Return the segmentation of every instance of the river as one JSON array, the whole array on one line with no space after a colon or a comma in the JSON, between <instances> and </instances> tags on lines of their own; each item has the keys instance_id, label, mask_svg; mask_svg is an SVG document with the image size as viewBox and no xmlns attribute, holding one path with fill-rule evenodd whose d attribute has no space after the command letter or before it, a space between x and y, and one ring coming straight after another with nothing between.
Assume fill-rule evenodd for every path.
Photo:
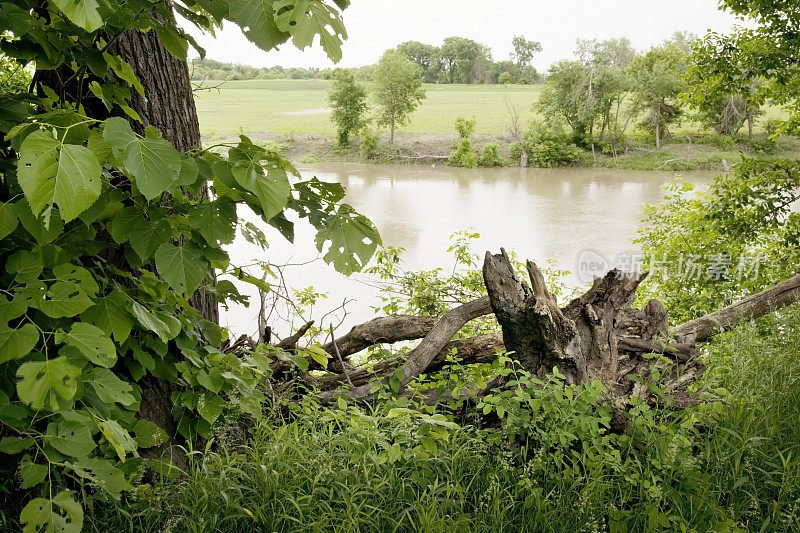
<instances>
[{"instance_id":1,"label":"river","mask_svg":"<svg viewBox=\"0 0 800 533\"><path fill-rule=\"evenodd\" d=\"M405 270L453 268L453 261L447 250L452 232L469 229L481 234L473 249L482 255L488 250L497 252L501 246L542 264L551 259L558 268L573 272L572 282L578 287L586 282L586 272L578 267L578 259L605 257L609 263L635 257L639 251L633 243L645 204L658 203L664 196L662 185L675 179L677 173L583 168L547 169L515 168L464 169L413 165L373 165L342 163L321 163L299 168L303 177L340 182L347 190L346 201L374 222L386 245L405 248L402 266ZM286 282L297 290L312 286L317 291L329 294L313 310L314 319L341 305L345 298L354 300L346 306L345 328L376 316L371 307L379 303L378 290L361 274L347 279L319 260L308 264L285 268ZM233 264L249 264L254 259L267 260L273 264L306 263L319 257L313 244L314 230L304 222L296 223L296 238L293 246L251 214L240 208L239 216L265 229L270 247L265 253L239 235L229 250ZM258 301L254 298L250 309L235 305L222 312L221 322L236 335L255 332ZM708 184L715 174L708 172L685 172L680 177L701 186ZM286 335L290 326L274 314L271 320L279 334ZM338 321L339 312L323 319L323 328Z\"/></svg>"}]
</instances>

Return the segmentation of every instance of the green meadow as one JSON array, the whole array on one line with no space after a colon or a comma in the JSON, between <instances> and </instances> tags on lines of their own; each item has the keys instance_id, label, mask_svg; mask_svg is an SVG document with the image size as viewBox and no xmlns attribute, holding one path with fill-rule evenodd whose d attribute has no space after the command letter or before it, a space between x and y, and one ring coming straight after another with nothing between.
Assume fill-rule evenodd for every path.
<instances>
[{"instance_id":1,"label":"green meadow","mask_svg":"<svg viewBox=\"0 0 800 533\"><path fill-rule=\"evenodd\" d=\"M327 91L331 82L326 80L243 80L226 82L217 89L195 91L201 129L204 135L224 137L237 133L306 134L334 134L327 110ZM508 123L507 99L520 113L522 127L532 117L531 106L538 99L542 86L462 85L426 85L427 96L413 116L410 124L398 130L405 133L428 134L452 134L454 121L460 117L477 117L476 134L496 135L506 130ZM206 82L213 87L216 82Z\"/></svg>"},{"instance_id":2,"label":"green meadow","mask_svg":"<svg viewBox=\"0 0 800 533\"><path fill-rule=\"evenodd\" d=\"M202 134L212 138L225 138L239 134L334 134L327 110L327 91L331 82L327 80L237 80L222 82L207 81L204 86L219 88L195 91L196 103ZM542 91L543 85L462 85L429 84L425 86L427 96L412 117L411 122L399 129L399 133L422 134L454 134L453 125L458 117L476 117L476 135L497 135L507 131L509 122L507 101L515 107L520 117L520 125L524 130L531 118L538 115L531 109ZM699 124L689 118L673 129L675 133L704 132ZM758 123L773 118L785 118L785 113L777 107L766 107Z\"/></svg>"}]
</instances>

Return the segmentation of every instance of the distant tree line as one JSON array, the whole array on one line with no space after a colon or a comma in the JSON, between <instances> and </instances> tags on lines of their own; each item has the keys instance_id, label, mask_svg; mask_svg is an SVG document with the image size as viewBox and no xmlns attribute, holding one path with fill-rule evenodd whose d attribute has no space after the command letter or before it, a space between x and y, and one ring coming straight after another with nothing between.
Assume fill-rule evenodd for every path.
<instances>
[{"instance_id":1,"label":"distant tree line","mask_svg":"<svg viewBox=\"0 0 800 533\"><path fill-rule=\"evenodd\" d=\"M531 64L534 55L542 50L540 42L527 40L524 36L515 36L512 40L513 49L509 60L493 61L489 47L467 38L459 37L447 37L439 47L415 41L407 41L397 46L396 50L418 65L424 82L429 83L494 84L530 84L542 82L542 77ZM189 62L190 75L194 81L205 80L299 79L333 79L339 69L265 67L261 68L207 59L194 59ZM358 81L372 81L377 65L368 65L350 70Z\"/></svg>"}]
</instances>

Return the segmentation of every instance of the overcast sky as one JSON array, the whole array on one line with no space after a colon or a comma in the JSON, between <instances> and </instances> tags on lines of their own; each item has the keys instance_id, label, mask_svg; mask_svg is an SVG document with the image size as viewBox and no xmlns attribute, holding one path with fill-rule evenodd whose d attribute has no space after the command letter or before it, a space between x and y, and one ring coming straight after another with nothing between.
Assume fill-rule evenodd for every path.
<instances>
[{"instance_id":1,"label":"overcast sky","mask_svg":"<svg viewBox=\"0 0 800 533\"><path fill-rule=\"evenodd\" d=\"M543 52L534 59L534 66L543 71L554 61L571 56L577 38L606 38L627 36L638 49L646 49L680 30L703 34L707 30L728 31L736 21L732 16L717 9L718 0L497 0L490 2L483 0L352 0L352 5L342 14L350 37L344 44L341 66L350 67L374 63L385 50L407 40L415 40L438 45L447 36L456 35L470 38L490 46L495 60L508 59L512 36L520 34L543 43ZM317 45L301 52L288 43L276 51L264 52L248 42L235 25L229 24L214 38L200 33L184 24L206 49L208 58L262 67L275 65L325 68L333 65Z\"/></svg>"}]
</instances>

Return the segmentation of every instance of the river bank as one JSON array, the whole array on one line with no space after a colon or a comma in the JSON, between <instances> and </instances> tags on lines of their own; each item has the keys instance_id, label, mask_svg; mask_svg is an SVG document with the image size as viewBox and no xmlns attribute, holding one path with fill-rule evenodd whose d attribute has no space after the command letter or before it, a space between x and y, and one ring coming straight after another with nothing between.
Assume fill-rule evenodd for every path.
<instances>
[{"instance_id":1,"label":"river bank","mask_svg":"<svg viewBox=\"0 0 800 533\"><path fill-rule=\"evenodd\" d=\"M597 146L594 152L584 150L580 159L564 166L595 168L614 168L634 170L685 171L695 170L712 171L725 171L745 156L771 159L800 158L800 141L795 137L784 136L773 142L760 133L751 140L744 137L735 139L711 134L681 133L668 138L658 150L647 139L632 137L614 154L606 153ZM249 136L255 141L272 147L293 162L303 164L331 162L389 164L403 164L446 165L457 136L447 134L395 133L395 142L391 144L386 133L379 134L374 149L365 152L362 140L356 137L346 149L337 146L334 136L329 134L257 133ZM500 166L515 167L520 166L519 159L512 156L513 142L508 135L475 135L471 141L478 159L487 145L497 145L499 160L485 161L483 166L496 167ZM218 136L210 136L203 140L206 144L229 140ZM540 165L528 164L535 168Z\"/></svg>"}]
</instances>

